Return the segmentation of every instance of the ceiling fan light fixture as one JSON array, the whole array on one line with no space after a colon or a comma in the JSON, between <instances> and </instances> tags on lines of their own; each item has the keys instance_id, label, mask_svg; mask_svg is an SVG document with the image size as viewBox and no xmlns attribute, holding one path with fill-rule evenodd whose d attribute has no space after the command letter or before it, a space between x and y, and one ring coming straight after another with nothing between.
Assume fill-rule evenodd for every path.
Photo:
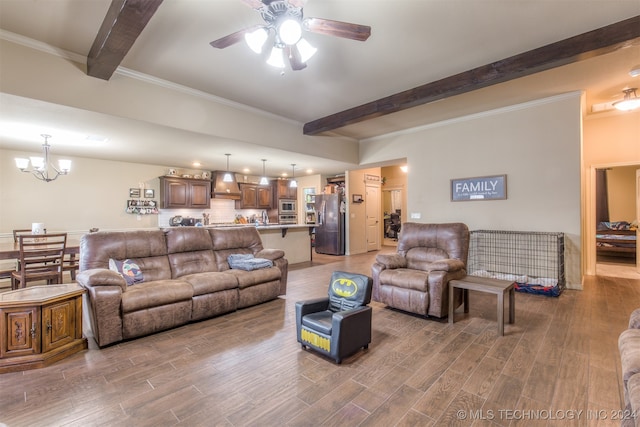
<instances>
[{"instance_id":1,"label":"ceiling fan light fixture","mask_svg":"<svg viewBox=\"0 0 640 427\"><path fill-rule=\"evenodd\" d=\"M261 27L250 33L245 33L245 41L251 50L258 54L262 53L262 49L268 37L268 31L263 27Z\"/></svg>"},{"instance_id":2,"label":"ceiling fan light fixture","mask_svg":"<svg viewBox=\"0 0 640 427\"><path fill-rule=\"evenodd\" d=\"M288 45L295 45L301 39L302 33L302 29L301 25L299 21L295 19L289 18L281 22L277 29L278 36L282 42Z\"/></svg>"},{"instance_id":3,"label":"ceiling fan light fixture","mask_svg":"<svg viewBox=\"0 0 640 427\"><path fill-rule=\"evenodd\" d=\"M300 54L300 59L302 63L306 63L310 58L314 56L317 51L317 48L313 47L310 43L303 38L302 37L296 45Z\"/></svg>"},{"instance_id":4,"label":"ceiling fan light fixture","mask_svg":"<svg viewBox=\"0 0 640 427\"><path fill-rule=\"evenodd\" d=\"M283 56L284 51L283 49L276 46L274 46L271 52L269 59L267 60L267 64L277 68L285 68L285 64Z\"/></svg>"},{"instance_id":5,"label":"ceiling fan light fixture","mask_svg":"<svg viewBox=\"0 0 640 427\"><path fill-rule=\"evenodd\" d=\"M637 88L630 88L623 91L624 95L624 99L620 101L613 103L613 106L617 109L623 111L630 111L640 107L640 100L636 93Z\"/></svg>"}]
</instances>

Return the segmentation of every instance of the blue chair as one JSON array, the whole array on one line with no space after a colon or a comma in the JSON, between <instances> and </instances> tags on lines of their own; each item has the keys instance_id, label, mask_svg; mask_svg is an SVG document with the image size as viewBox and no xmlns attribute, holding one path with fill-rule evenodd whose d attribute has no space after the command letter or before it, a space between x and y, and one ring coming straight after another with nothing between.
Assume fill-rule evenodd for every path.
<instances>
[{"instance_id":1,"label":"blue chair","mask_svg":"<svg viewBox=\"0 0 640 427\"><path fill-rule=\"evenodd\" d=\"M332 275L327 297L296 302L296 313L297 339L303 349L308 347L331 358L340 364L344 358L356 353L360 348L367 349L371 339L372 308L366 305L370 303L372 290L372 278L365 275L336 271Z\"/></svg>"}]
</instances>

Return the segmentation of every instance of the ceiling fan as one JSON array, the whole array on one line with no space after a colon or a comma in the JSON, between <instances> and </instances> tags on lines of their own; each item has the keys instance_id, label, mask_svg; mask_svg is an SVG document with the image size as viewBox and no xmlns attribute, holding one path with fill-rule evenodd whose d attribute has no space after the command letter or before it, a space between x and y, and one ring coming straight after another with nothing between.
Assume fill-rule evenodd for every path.
<instances>
[{"instance_id":1,"label":"ceiling fan","mask_svg":"<svg viewBox=\"0 0 640 427\"><path fill-rule=\"evenodd\" d=\"M274 34L274 44L267 63L280 68L285 68L285 54L293 70L303 70L306 66L306 62L317 50L301 36L303 30L314 33L335 36L360 41L366 41L371 33L371 27L357 24L319 18L303 18L303 8L306 0L239 0L259 12L265 22L265 25L255 25L238 31L211 42L212 47L223 49L244 39L251 49L257 53L261 53L262 49L270 35Z\"/></svg>"}]
</instances>

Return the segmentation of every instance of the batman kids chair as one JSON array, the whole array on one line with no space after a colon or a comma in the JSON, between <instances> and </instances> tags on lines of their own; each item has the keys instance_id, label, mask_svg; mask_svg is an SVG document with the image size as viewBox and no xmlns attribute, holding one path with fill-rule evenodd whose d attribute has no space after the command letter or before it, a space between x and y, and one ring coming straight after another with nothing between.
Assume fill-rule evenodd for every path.
<instances>
[{"instance_id":1,"label":"batman kids chair","mask_svg":"<svg viewBox=\"0 0 640 427\"><path fill-rule=\"evenodd\" d=\"M297 340L301 343L302 348L309 347L333 359L340 365L343 358L352 355L361 348L367 349L371 339L372 308L366 305L371 301L372 285L372 278L364 275L336 271L332 275L327 297L297 302L296 307Z\"/></svg>"}]
</instances>

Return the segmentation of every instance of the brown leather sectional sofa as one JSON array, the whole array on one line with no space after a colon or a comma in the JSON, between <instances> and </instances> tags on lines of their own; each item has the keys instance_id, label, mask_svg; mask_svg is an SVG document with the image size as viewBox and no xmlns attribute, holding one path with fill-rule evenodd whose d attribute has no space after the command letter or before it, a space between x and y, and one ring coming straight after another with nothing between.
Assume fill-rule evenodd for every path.
<instances>
[{"instance_id":1,"label":"brown leather sectional sofa","mask_svg":"<svg viewBox=\"0 0 640 427\"><path fill-rule=\"evenodd\" d=\"M629 320L628 329L622 332L618 340L619 351L621 358L621 365L625 406L620 414L621 426L625 427L640 426L640 309L636 309L632 313Z\"/></svg>"},{"instance_id":2,"label":"brown leather sectional sofa","mask_svg":"<svg viewBox=\"0 0 640 427\"><path fill-rule=\"evenodd\" d=\"M88 290L89 310L93 336L100 347L120 341L153 333L268 301L286 293L288 263L282 250L263 248L259 233L254 227L215 228L189 227L175 227L163 230L106 232L91 233L83 236L80 249L80 270L76 282ZM227 259L231 254L249 254L272 261L274 266L250 271L230 268ZM129 286L122 275L110 269L110 262L129 260L142 272L143 281Z\"/></svg>"}]
</instances>

